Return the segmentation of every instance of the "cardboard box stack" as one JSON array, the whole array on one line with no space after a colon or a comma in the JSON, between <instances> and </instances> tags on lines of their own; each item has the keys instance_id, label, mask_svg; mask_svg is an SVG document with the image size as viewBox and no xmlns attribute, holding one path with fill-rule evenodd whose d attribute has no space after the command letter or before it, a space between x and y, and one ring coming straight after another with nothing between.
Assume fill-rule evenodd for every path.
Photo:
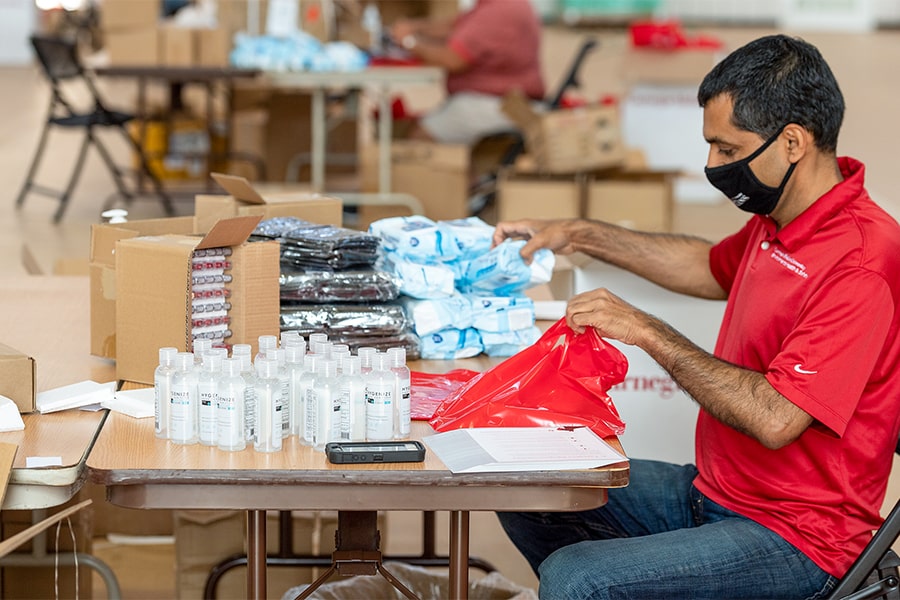
<instances>
[{"instance_id":1,"label":"cardboard box stack","mask_svg":"<svg viewBox=\"0 0 900 600\"><path fill-rule=\"evenodd\" d=\"M112 65L152 65L220 67L228 65L228 57L231 47L231 32L222 27L194 27L178 26L169 19L163 19L161 0L104 0L100 10L100 25L103 33L104 45Z\"/></svg>"},{"instance_id":2,"label":"cardboard box stack","mask_svg":"<svg viewBox=\"0 0 900 600\"><path fill-rule=\"evenodd\" d=\"M263 198L244 180L240 180L252 197L249 201L233 196L205 196L197 204L197 215L189 217L97 225L92 228L90 277L91 281L91 354L116 359L117 379L152 384L152 372L158 362L158 349L167 345L190 351L193 325L190 290L193 269L191 259L195 249L211 247L231 248L230 319L231 336L226 343L248 343L255 347L259 335L272 334L279 330L279 247L275 242L244 243L258 221L264 217L287 214L318 223L340 224L342 208L338 199L321 196L274 195Z\"/></svg>"}]
</instances>

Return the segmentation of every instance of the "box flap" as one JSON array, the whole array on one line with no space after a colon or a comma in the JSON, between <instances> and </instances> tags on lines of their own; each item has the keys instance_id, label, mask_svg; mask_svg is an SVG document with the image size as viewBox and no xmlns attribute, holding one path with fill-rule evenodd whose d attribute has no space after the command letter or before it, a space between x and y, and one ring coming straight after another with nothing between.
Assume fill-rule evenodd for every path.
<instances>
[{"instance_id":1,"label":"box flap","mask_svg":"<svg viewBox=\"0 0 900 600\"><path fill-rule=\"evenodd\" d=\"M502 112L521 128L526 130L533 125L540 117L532 108L529 101L521 90L515 89L506 94L502 99L501 108Z\"/></svg>"},{"instance_id":2,"label":"box flap","mask_svg":"<svg viewBox=\"0 0 900 600\"><path fill-rule=\"evenodd\" d=\"M254 189L246 178L240 176L236 176L212 172L211 177L231 195L239 200L253 204L265 204L266 200Z\"/></svg>"},{"instance_id":3,"label":"box flap","mask_svg":"<svg viewBox=\"0 0 900 600\"><path fill-rule=\"evenodd\" d=\"M213 248L240 245L246 241L262 219L262 215L250 215L220 220L213 226L196 247L196 249Z\"/></svg>"}]
</instances>

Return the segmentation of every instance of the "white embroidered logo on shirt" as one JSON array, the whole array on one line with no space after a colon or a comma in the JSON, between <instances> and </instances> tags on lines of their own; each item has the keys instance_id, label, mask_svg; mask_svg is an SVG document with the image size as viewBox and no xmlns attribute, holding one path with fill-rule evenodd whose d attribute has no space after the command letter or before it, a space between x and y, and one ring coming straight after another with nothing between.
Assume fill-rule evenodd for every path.
<instances>
[{"instance_id":1,"label":"white embroidered logo on shirt","mask_svg":"<svg viewBox=\"0 0 900 600\"><path fill-rule=\"evenodd\" d=\"M817 374L818 371L812 371L803 369L801 363L798 363L794 365L793 370L798 373L801 374L808 375Z\"/></svg>"},{"instance_id":2,"label":"white embroidered logo on shirt","mask_svg":"<svg viewBox=\"0 0 900 600\"><path fill-rule=\"evenodd\" d=\"M780 248L774 248L772 252L771 257L778 263L794 273L805 279L809 276L806 270L806 266L795 259Z\"/></svg>"}]
</instances>

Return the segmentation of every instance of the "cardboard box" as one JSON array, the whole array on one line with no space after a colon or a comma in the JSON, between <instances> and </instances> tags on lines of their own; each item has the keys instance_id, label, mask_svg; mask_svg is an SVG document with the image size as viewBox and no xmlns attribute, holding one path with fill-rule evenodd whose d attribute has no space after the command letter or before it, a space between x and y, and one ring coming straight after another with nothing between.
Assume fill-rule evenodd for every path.
<instances>
[{"instance_id":1,"label":"cardboard box","mask_svg":"<svg viewBox=\"0 0 900 600\"><path fill-rule=\"evenodd\" d=\"M409 194L418 199L423 206L425 216L437 221L464 218L469 216L468 204L470 171L470 149L467 145L445 144L413 140L397 140L391 144L391 191ZM373 193L378 191L379 154L377 146L371 145L362 149L361 188L364 192Z\"/></svg>"},{"instance_id":2,"label":"cardboard box","mask_svg":"<svg viewBox=\"0 0 900 600\"><path fill-rule=\"evenodd\" d=\"M16 405L21 413L33 412L35 408L36 382L36 360L8 346L0 344L0 395L10 398Z\"/></svg>"},{"instance_id":3,"label":"cardboard box","mask_svg":"<svg viewBox=\"0 0 900 600\"><path fill-rule=\"evenodd\" d=\"M548 219L576 218L582 215L584 198L584 175L557 176L515 172L511 169L505 169L500 175L497 188L497 220L504 221L527 218Z\"/></svg>"},{"instance_id":4,"label":"cardboard box","mask_svg":"<svg viewBox=\"0 0 900 600\"><path fill-rule=\"evenodd\" d=\"M195 30L189 28L165 25L158 28L160 50L159 55L159 61L161 65L172 66L191 66L195 64L198 51Z\"/></svg>"},{"instance_id":5,"label":"cardboard box","mask_svg":"<svg viewBox=\"0 0 900 600\"><path fill-rule=\"evenodd\" d=\"M315 223L341 226L343 209L341 199L309 192L275 192L263 194L253 187L247 179L243 177L212 172L211 177L231 195L196 195L194 231L208 231L218 220L240 216L260 216L264 219L285 216L292 216Z\"/></svg>"},{"instance_id":6,"label":"cardboard box","mask_svg":"<svg viewBox=\"0 0 900 600\"><path fill-rule=\"evenodd\" d=\"M157 65L159 61L159 38L156 26L144 28L110 31L104 32L104 45L111 65L121 65L136 66Z\"/></svg>"},{"instance_id":7,"label":"cardboard box","mask_svg":"<svg viewBox=\"0 0 900 600\"><path fill-rule=\"evenodd\" d=\"M224 67L229 65L229 54L231 50L231 39L227 31L223 28L215 28L213 29L199 29L195 30L195 63L197 66L210 67Z\"/></svg>"},{"instance_id":8,"label":"cardboard box","mask_svg":"<svg viewBox=\"0 0 900 600\"><path fill-rule=\"evenodd\" d=\"M620 131L618 110L615 106L593 105L538 113L531 105L531 101L517 90L504 97L502 108L505 114L523 130L527 152L532 155L539 169L548 173L571 173L618 166L624 161L625 151Z\"/></svg>"},{"instance_id":9,"label":"cardboard box","mask_svg":"<svg viewBox=\"0 0 900 600\"><path fill-rule=\"evenodd\" d=\"M625 52L622 64L622 80L628 84L646 83L657 84L687 84L698 85L723 55L713 49L683 48L668 50L661 50L645 48L631 48Z\"/></svg>"},{"instance_id":10,"label":"cardboard box","mask_svg":"<svg viewBox=\"0 0 900 600\"><path fill-rule=\"evenodd\" d=\"M280 248L277 242L245 242L261 217L238 217L218 222L205 237L178 235L147 236L121 240L116 245L116 357L117 379L153 385L153 370L158 366L158 348L171 345L184 352L192 349L191 298L192 256L195 249L231 247L230 317L232 334L225 342L229 344L250 343L255 353L259 335L275 335L279 330L279 267Z\"/></svg>"},{"instance_id":11,"label":"cardboard box","mask_svg":"<svg viewBox=\"0 0 900 600\"><path fill-rule=\"evenodd\" d=\"M244 511L189 511L175 511L174 528L175 537L176 589L178 598L202 598L205 584L212 568L223 560L246 552L244 537L246 530ZM334 549L337 514L333 512L292 511L293 553L310 554L329 556ZM270 564L267 574L267 590L269 599L280 599L289 588L311 581L323 570L297 567L274 567ZM235 568L225 573L219 581L216 591L216 598L244 598L246 593L246 568ZM279 512L267 512L267 549L270 554L279 552Z\"/></svg>"},{"instance_id":12,"label":"cardboard box","mask_svg":"<svg viewBox=\"0 0 900 600\"><path fill-rule=\"evenodd\" d=\"M161 0L104 0L100 9L100 25L104 33L126 29L146 29L155 27L161 17Z\"/></svg>"},{"instance_id":13,"label":"cardboard box","mask_svg":"<svg viewBox=\"0 0 900 600\"><path fill-rule=\"evenodd\" d=\"M673 191L674 173L665 172L643 171L645 172L618 172L605 177L592 177L587 181L583 216L588 219L602 220L635 230L658 232L668 232L672 230L674 206Z\"/></svg>"},{"instance_id":14,"label":"cardboard box","mask_svg":"<svg viewBox=\"0 0 900 600\"><path fill-rule=\"evenodd\" d=\"M113 359L116 359L116 291L115 246L119 240L146 235L175 234L194 234L194 217L189 217L172 218L132 221L116 224L92 224L89 273L91 294L90 303L90 318L91 330L90 351L92 355Z\"/></svg>"}]
</instances>

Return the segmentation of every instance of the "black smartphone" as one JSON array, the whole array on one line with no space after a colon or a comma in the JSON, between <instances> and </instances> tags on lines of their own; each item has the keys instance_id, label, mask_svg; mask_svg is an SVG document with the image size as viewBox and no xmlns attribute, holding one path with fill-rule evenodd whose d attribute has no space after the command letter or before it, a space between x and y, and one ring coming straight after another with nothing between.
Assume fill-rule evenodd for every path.
<instances>
[{"instance_id":1,"label":"black smartphone","mask_svg":"<svg viewBox=\"0 0 900 600\"><path fill-rule=\"evenodd\" d=\"M402 462L420 462L424 460L425 446L419 441L404 440L402 441L363 442L330 442L326 444L325 452L330 463L341 464L383 463Z\"/></svg>"}]
</instances>

